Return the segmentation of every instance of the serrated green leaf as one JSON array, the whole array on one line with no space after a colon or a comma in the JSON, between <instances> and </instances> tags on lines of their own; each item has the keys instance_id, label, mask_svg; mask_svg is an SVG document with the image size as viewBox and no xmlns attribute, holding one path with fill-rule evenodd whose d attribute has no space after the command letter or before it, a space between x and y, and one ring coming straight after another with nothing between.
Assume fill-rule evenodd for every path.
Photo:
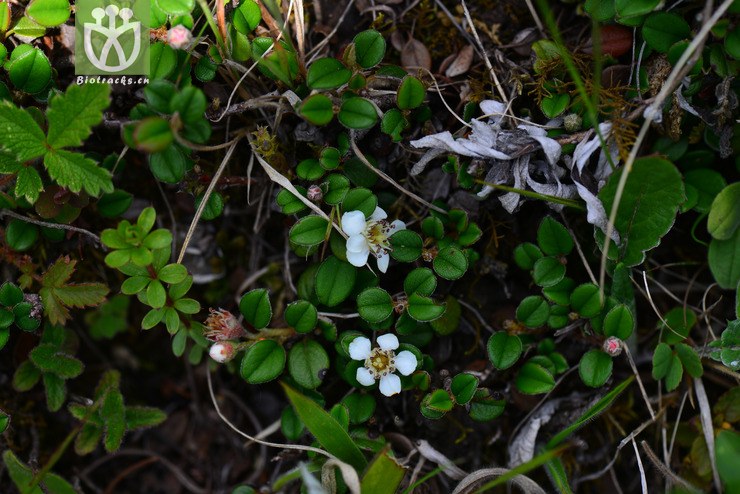
<instances>
[{"instance_id":1,"label":"serrated green leaf","mask_svg":"<svg viewBox=\"0 0 740 494\"><path fill-rule=\"evenodd\" d=\"M110 87L106 84L92 84L78 85L74 84L69 86L65 94L56 96L50 100L47 112L47 119L49 123L49 129L47 135L47 144L55 149L67 147L80 147L91 132L91 128L99 124L102 120L103 111L109 106ZM106 192L112 192L112 189Z\"/></svg>"},{"instance_id":2,"label":"serrated green leaf","mask_svg":"<svg viewBox=\"0 0 740 494\"><path fill-rule=\"evenodd\" d=\"M52 373L63 379L69 379L74 378L80 375L84 369L83 363L79 360L58 349L55 345L49 344L41 344L32 350L29 354L30 359L37 368L45 373Z\"/></svg>"},{"instance_id":3,"label":"serrated green leaf","mask_svg":"<svg viewBox=\"0 0 740 494\"><path fill-rule=\"evenodd\" d=\"M30 166L27 166L20 169L16 177L16 182L14 192L16 197L25 197L31 204L35 203L44 187L41 178L36 169Z\"/></svg>"},{"instance_id":4,"label":"serrated green leaf","mask_svg":"<svg viewBox=\"0 0 740 494\"><path fill-rule=\"evenodd\" d=\"M45 137L43 131L29 113L7 101L0 101L0 148L8 151L20 161L24 161L41 156L47 151L44 144Z\"/></svg>"},{"instance_id":5,"label":"serrated green leaf","mask_svg":"<svg viewBox=\"0 0 740 494\"><path fill-rule=\"evenodd\" d=\"M153 427L161 423L167 419L167 414L157 408L138 406L127 406L125 409L125 426L128 431L132 430Z\"/></svg>"},{"instance_id":6,"label":"serrated green leaf","mask_svg":"<svg viewBox=\"0 0 740 494\"><path fill-rule=\"evenodd\" d=\"M65 381L61 378L54 374L46 373L43 376L43 380L47 402L47 407L49 411L54 412L59 410L62 406L66 398L67 391Z\"/></svg>"},{"instance_id":7,"label":"serrated green leaf","mask_svg":"<svg viewBox=\"0 0 740 494\"><path fill-rule=\"evenodd\" d=\"M125 408L122 393L117 389L113 389L107 393L101 407L100 414L103 419L105 427L104 447L109 453L118 450L121 444L126 428Z\"/></svg>"},{"instance_id":8,"label":"serrated green leaf","mask_svg":"<svg viewBox=\"0 0 740 494\"><path fill-rule=\"evenodd\" d=\"M51 178L59 184L73 192L79 192L84 189L88 194L98 197L102 192L111 193L114 189L111 178L110 172L98 166L95 162L81 154L62 150L55 150L47 153L44 157L44 164Z\"/></svg>"}]
</instances>

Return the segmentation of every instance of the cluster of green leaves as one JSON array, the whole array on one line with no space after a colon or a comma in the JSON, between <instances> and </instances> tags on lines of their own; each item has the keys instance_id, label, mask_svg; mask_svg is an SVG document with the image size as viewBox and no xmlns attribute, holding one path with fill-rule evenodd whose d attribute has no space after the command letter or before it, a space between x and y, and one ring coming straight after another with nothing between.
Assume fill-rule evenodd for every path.
<instances>
[{"instance_id":1,"label":"cluster of green leaves","mask_svg":"<svg viewBox=\"0 0 740 494\"><path fill-rule=\"evenodd\" d=\"M33 303L25 299L22 290L15 285L9 282L5 282L0 287L0 351L5 346L10 336L10 327L14 324L20 329L26 331L34 331L39 328L41 321L40 314L34 314L35 308Z\"/></svg>"},{"instance_id":2,"label":"cluster of green leaves","mask_svg":"<svg viewBox=\"0 0 740 494\"><path fill-rule=\"evenodd\" d=\"M667 55L669 62L674 65L688 45L692 34L691 28L686 20L688 16L682 14L679 8L672 12L659 10L664 5L658 0L586 0L585 9L594 20L601 22L615 22L625 26L638 28L639 33L647 48L644 52L644 56L649 56L653 51ZM708 44L705 51L709 56L712 69L721 77L736 74L738 69L737 61L740 60L740 30L726 17L711 30L717 42ZM734 5L729 8L729 14L740 14L740 6ZM700 60L692 73L696 75L701 69L702 61Z\"/></svg>"},{"instance_id":3,"label":"cluster of green leaves","mask_svg":"<svg viewBox=\"0 0 740 494\"><path fill-rule=\"evenodd\" d=\"M78 377L84 370L84 364L74 356L79 343L73 332L60 326L46 325L38 346L29 352L29 358L18 366L13 377L13 387L18 391L22 392L30 390L41 380L46 393L47 406L50 411L58 411L65 402L67 394L66 381Z\"/></svg>"},{"instance_id":4,"label":"cluster of green leaves","mask_svg":"<svg viewBox=\"0 0 740 494\"><path fill-rule=\"evenodd\" d=\"M478 378L471 374L463 372L456 375L452 378L448 389L436 389L426 394L421 401L420 410L425 417L431 419L440 419L457 405L465 407L470 417L477 421L490 421L501 415L505 408L505 400L498 398L488 388L480 387ZM421 383L420 390L426 390L429 386L429 374L423 371L415 376L415 380Z\"/></svg>"},{"instance_id":5,"label":"cluster of green leaves","mask_svg":"<svg viewBox=\"0 0 740 494\"><path fill-rule=\"evenodd\" d=\"M724 365L736 372L740 370L740 318L728 323L727 327L722 332L720 339L714 341L709 344L711 350L709 356L714 360L722 362Z\"/></svg>"},{"instance_id":6,"label":"cluster of green leaves","mask_svg":"<svg viewBox=\"0 0 740 494\"><path fill-rule=\"evenodd\" d=\"M126 406L120 389L120 375L118 371L107 371L101 378L90 404L71 403L68 410L77 420L81 421L81 428L75 439L75 450L78 454L83 455L91 453L102 440L105 450L109 453L117 451L120 447L126 432L155 426L162 422L166 419L166 414L160 410L155 408L138 406Z\"/></svg>"},{"instance_id":7,"label":"cluster of green leaves","mask_svg":"<svg viewBox=\"0 0 740 494\"><path fill-rule=\"evenodd\" d=\"M16 175L16 183L13 191L15 199L22 199L33 205L45 185L35 165L40 159L50 178L56 183L72 192L84 191L93 196L98 196L102 192L114 192L110 173L96 164L93 160L80 153L70 151L64 148L80 147L91 132L91 128L102 121L102 111L108 106L110 89L106 84L80 86L71 85L65 93L52 96L44 116L37 108L20 109L10 102L0 102L0 173ZM47 132L41 129L48 126Z\"/></svg>"},{"instance_id":8,"label":"cluster of green leaves","mask_svg":"<svg viewBox=\"0 0 740 494\"><path fill-rule=\"evenodd\" d=\"M126 295L136 295L139 301L152 308L142 319L142 329L150 329L163 322L169 333L173 335L172 348L174 354L180 356L184 354L189 338L194 343L189 354L190 362L199 363L208 344L203 336L202 325L191 318L201 310L200 302L186 296L192 285L192 277L181 263L169 263L172 243L172 235L168 229L152 229L156 220L156 211L149 206L141 212L135 224L123 219L115 229L104 230L100 240L111 250L104 259L107 266L115 268L128 277L121 285L121 292Z\"/></svg>"}]
</instances>

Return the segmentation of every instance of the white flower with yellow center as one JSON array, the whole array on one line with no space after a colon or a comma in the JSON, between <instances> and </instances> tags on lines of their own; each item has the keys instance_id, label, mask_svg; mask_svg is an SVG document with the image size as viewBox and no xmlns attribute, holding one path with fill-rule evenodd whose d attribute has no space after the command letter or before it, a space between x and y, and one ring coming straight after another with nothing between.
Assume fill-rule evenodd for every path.
<instances>
[{"instance_id":1,"label":"white flower with yellow center","mask_svg":"<svg viewBox=\"0 0 740 494\"><path fill-rule=\"evenodd\" d=\"M349 353L352 360L364 361L364 366L357 369L356 376L357 381L364 386L372 386L379 378L379 388L382 394L389 397L401 392L401 381L399 376L395 374L396 371L402 375L407 376L416 371L417 363L416 357L412 352L405 350L396 354L395 351L399 346L398 338L392 334L384 334L377 338L378 347L371 348L371 341L367 338L361 336L354 339L349 346Z\"/></svg>"},{"instance_id":2,"label":"white flower with yellow center","mask_svg":"<svg viewBox=\"0 0 740 494\"><path fill-rule=\"evenodd\" d=\"M370 218L366 220L364 212L358 211L350 211L343 214L341 220L341 228L348 236L346 245L347 259L351 264L357 267L365 266L370 253L376 256L378 268L381 272L385 273L388 267L390 259L388 253L391 249L389 238L395 232L406 228L405 222L398 220L388 223L386 211L377 206Z\"/></svg>"}]
</instances>

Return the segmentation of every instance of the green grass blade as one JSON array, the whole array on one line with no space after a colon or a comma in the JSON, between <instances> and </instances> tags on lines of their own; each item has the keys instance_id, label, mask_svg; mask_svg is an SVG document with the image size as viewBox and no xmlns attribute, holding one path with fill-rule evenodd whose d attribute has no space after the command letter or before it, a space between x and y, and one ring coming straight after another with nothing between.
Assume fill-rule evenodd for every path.
<instances>
[{"instance_id":1,"label":"green grass blade","mask_svg":"<svg viewBox=\"0 0 740 494\"><path fill-rule=\"evenodd\" d=\"M572 494L572 493L564 467L564 466L560 458L555 458L552 460L547 462L545 466L552 481L555 486L561 494Z\"/></svg>"},{"instance_id":2,"label":"green grass blade","mask_svg":"<svg viewBox=\"0 0 740 494\"><path fill-rule=\"evenodd\" d=\"M341 425L319 405L288 385L281 383L286 394L301 420L311 433L328 452L350 465L360 472L367 466L367 462L363 454Z\"/></svg>"}]
</instances>

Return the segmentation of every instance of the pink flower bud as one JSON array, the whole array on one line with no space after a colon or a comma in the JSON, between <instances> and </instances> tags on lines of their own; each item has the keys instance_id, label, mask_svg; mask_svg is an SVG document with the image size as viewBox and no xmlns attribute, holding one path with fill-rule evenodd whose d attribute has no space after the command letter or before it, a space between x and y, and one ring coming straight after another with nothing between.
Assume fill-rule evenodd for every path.
<instances>
[{"instance_id":1,"label":"pink flower bud","mask_svg":"<svg viewBox=\"0 0 740 494\"><path fill-rule=\"evenodd\" d=\"M228 342L222 342L213 344L209 350L209 354L212 359L220 363L224 363L229 361L234 358L236 352L236 348L232 343Z\"/></svg>"},{"instance_id":2,"label":"pink flower bud","mask_svg":"<svg viewBox=\"0 0 740 494\"><path fill-rule=\"evenodd\" d=\"M612 336L607 338L604 342L603 346L603 350L608 354L613 357L618 356L622 351L622 341L618 338Z\"/></svg>"},{"instance_id":3,"label":"pink flower bud","mask_svg":"<svg viewBox=\"0 0 740 494\"><path fill-rule=\"evenodd\" d=\"M172 48L179 49L186 49L192 41L192 35L189 29L182 25L177 25L168 30L167 35L167 42Z\"/></svg>"},{"instance_id":4,"label":"pink flower bud","mask_svg":"<svg viewBox=\"0 0 740 494\"><path fill-rule=\"evenodd\" d=\"M309 187L307 193L307 198L312 201L315 202L322 200L323 196L323 191L319 186L314 184Z\"/></svg>"}]
</instances>

